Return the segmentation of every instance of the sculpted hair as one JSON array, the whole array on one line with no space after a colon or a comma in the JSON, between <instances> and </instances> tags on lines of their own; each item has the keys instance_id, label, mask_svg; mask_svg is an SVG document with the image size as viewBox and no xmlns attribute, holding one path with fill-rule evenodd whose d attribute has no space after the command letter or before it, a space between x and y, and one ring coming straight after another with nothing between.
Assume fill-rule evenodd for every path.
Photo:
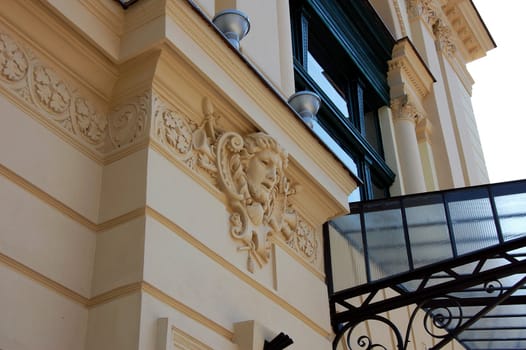
<instances>
[{"instance_id":1,"label":"sculpted hair","mask_svg":"<svg viewBox=\"0 0 526 350\"><path fill-rule=\"evenodd\" d=\"M261 132L249 134L245 138L245 147L249 158L253 156L253 155L266 149L269 149L277 153L280 157L282 161L282 165L283 169L286 169L288 162L288 153L279 145L277 141L268 135Z\"/></svg>"}]
</instances>

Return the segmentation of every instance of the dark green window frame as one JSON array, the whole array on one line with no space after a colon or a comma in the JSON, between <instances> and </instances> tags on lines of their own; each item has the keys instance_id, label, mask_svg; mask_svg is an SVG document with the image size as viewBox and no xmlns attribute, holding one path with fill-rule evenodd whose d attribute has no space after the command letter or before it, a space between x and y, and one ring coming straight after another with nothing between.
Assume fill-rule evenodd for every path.
<instances>
[{"instance_id":1,"label":"dark green window frame","mask_svg":"<svg viewBox=\"0 0 526 350\"><path fill-rule=\"evenodd\" d=\"M389 197L389 188L394 181L395 175L387 165L384 158L377 112L379 108L389 104L389 88L387 84L387 62L391 57L394 40L367 0L290 0L296 91L309 90L318 94L322 99L322 106L318 114L320 125L327 133L352 159L356 165L356 174L364 183L360 190L360 199ZM323 77L314 78L312 66L319 64L323 69Z\"/></svg>"}]
</instances>

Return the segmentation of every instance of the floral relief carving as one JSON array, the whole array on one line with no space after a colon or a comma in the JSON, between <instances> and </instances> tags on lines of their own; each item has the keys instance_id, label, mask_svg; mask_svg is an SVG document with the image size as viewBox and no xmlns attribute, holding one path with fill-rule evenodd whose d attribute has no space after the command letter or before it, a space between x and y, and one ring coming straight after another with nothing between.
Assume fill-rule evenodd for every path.
<instances>
[{"instance_id":1,"label":"floral relief carving","mask_svg":"<svg viewBox=\"0 0 526 350\"><path fill-rule=\"evenodd\" d=\"M296 242L297 250L308 260L314 263L317 259L319 244L314 228L302 220L300 220L298 226L296 237Z\"/></svg>"},{"instance_id":2,"label":"floral relief carving","mask_svg":"<svg viewBox=\"0 0 526 350\"><path fill-rule=\"evenodd\" d=\"M151 111L151 94L147 92L137 96L113 109L109 116L108 126L110 139L112 144L115 149L120 149L126 146L128 146L147 135L147 125Z\"/></svg>"},{"instance_id":3,"label":"floral relief carving","mask_svg":"<svg viewBox=\"0 0 526 350\"><path fill-rule=\"evenodd\" d=\"M453 38L451 29L447 26L440 20L435 23L433 27L433 32L435 36L440 50L445 54L449 56L453 56L456 51L456 47L453 42Z\"/></svg>"},{"instance_id":4,"label":"floral relief carving","mask_svg":"<svg viewBox=\"0 0 526 350\"><path fill-rule=\"evenodd\" d=\"M416 124L423 116L421 112L418 109L411 101L407 94L402 96L395 99L391 100L391 109L393 113L395 120L403 120L410 121Z\"/></svg>"},{"instance_id":5,"label":"floral relief carving","mask_svg":"<svg viewBox=\"0 0 526 350\"><path fill-rule=\"evenodd\" d=\"M105 116L96 113L94 108L89 101L85 100L84 98L78 97L75 102L75 115L77 122L73 124L79 128L76 131L82 135L89 143L98 144L102 142L104 137L107 124L107 120Z\"/></svg>"},{"instance_id":6,"label":"floral relief carving","mask_svg":"<svg viewBox=\"0 0 526 350\"><path fill-rule=\"evenodd\" d=\"M10 81L18 81L22 79L26 76L28 69L28 61L23 52L13 39L6 34L0 33L0 70L3 78Z\"/></svg>"},{"instance_id":7,"label":"floral relief carving","mask_svg":"<svg viewBox=\"0 0 526 350\"><path fill-rule=\"evenodd\" d=\"M314 264L317 260L319 241L314 229L304 222L290 203L290 199L297 192L286 175L288 155L275 139L264 133L259 132L245 135L235 132L218 130L215 125L217 117L209 100L204 98L203 105L204 121L198 125L182 114L166 107L156 96L152 136L176 158L182 161L191 169L202 175L206 175L226 196L230 213L230 236L240 243L237 250L247 252L247 269L253 273L257 267L263 267L270 259L271 237L282 239L308 261Z\"/></svg>"},{"instance_id":8,"label":"floral relief carving","mask_svg":"<svg viewBox=\"0 0 526 350\"><path fill-rule=\"evenodd\" d=\"M95 155L102 158L113 151L117 151L150 137L175 158L225 194L229 212L230 236L239 243L238 250L247 253L247 269L253 272L257 267L263 267L270 259L271 236L282 240L313 265L318 260L319 239L315 231L297 213L290 201L296 191L286 175L288 160L288 154L273 137L263 133L252 133L247 135L218 129L215 124L218 118L208 98L203 101L203 120L199 125L180 112L168 107L153 92L146 92L119 105L108 113L101 113L94 102L84 96L53 68L43 62L11 36L0 29L0 86L24 103L34 112L38 120L79 142Z\"/></svg>"},{"instance_id":9,"label":"floral relief carving","mask_svg":"<svg viewBox=\"0 0 526 350\"><path fill-rule=\"evenodd\" d=\"M78 91L61 78L55 70L42 63L32 52L21 45L8 34L0 32L0 84L24 101L47 120L74 138L80 140L85 144L92 146L97 153L101 150L107 131L107 116L98 112L92 103L80 95Z\"/></svg>"},{"instance_id":10,"label":"floral relief carving","mask_svg":"<svg viewBox=\"0 0 526 350\"><path fill-rule=\"evenodd\" d=\"M437 7L434 3L434 0L407 0L409 10L411 15L415 17L421 17L427 23L432 26L439 17L439 13Z\"/></svg>"},{"instance_id":11,"label":"floral relief carving","mask_svg":"<svg viewBox=\"0 0 526 350\"><path fill-rule=\"evenodd\" d=\"M68 108L71 98L65 83L57 77L55 73L49 68L41 66L38 66L33 69L34 86L37 99L41 104L42 106L55 113L64 113Z\"/></svg>"},{"instance_id":12,"label":"floral relief carving","mask_svg":"<svg viewBox=\"0 0 526 350\"><path fill-rule=\"evenodd\" d=\"M156 140L167 148L176 158L184 163L192 170L206 177L215 184L215 180L217 173L217 169L213 152L214 145L210 143L210 139L206 135L204 128L206 123L201 126L199 126L181 113L170 109L156 96L154 96L153 131L153 136Z\"/></svg>"}]
</instances>

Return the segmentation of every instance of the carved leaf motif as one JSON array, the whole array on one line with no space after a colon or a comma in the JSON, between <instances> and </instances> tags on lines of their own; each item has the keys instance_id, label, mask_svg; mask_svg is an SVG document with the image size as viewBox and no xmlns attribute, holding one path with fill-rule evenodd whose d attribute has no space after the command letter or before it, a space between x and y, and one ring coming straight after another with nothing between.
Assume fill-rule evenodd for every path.
<instances>
[{"instance_id":1,"label":"carved leaf motif","mask_svg":"<svg viewBox=\"0 0 526 350\"><path fill-rule=\"evenodd\" d=\"M120 106L110 114L108 126L110 137L113 144L117 149L133 143L138 139L145 135L146 122L149 114L149 107L150 95L146 93L133 101Z\"/></svg>"},{"instance_id":2,"label":"carved leaf motif","mask_svg":"<svg viewBox=\"0 0 526 350\"><path fill-rule=\"evenodd\" d=\"M298 228L296 235L296 243L299 251L307 258L313 262L317 257L317 252L319 244L314 229L307 224L303 221L299 221Z\"/></svg>"},{"instance_id":3,"label":"carved leaf motif","mask_svg":"<svg viewBox=\"0 0 526 350\"><path fill-rule=\"evenodd\" d=\"M3 77L10 81L18 81L24 78L28 70L28 63L27 59L20 48L12 38L5 34L0 34L0 70Z\"/></svg>"},{"instance_id":4,"label":"carved leaf motif","mask_svg":"<svg viewBox=\"0 0 526 350\"><path fill-rule=\"evenodd\" d=\"M55 113L64 113L68 107L71 99L70 94L64 82L59 79L53 71L49 68L41 66L37 66L34 71L34 77L36 93L39 101L43 106Z\"/></svg>"},{"instance_id":5,"label":"carved leaf motif","mask_svg":"<svg viewBox=\"0 0 526 350\"><path fill-rule=\"evenodd\" d=\"M103 140L104 135L107 124L106 118L105 117L94 112L94 108L89 104L89 102L82 98L77 98L75 103L76 119L79 132L83 135L85 139L94 144L99 143Z\"/></svg>"}]
</instances>

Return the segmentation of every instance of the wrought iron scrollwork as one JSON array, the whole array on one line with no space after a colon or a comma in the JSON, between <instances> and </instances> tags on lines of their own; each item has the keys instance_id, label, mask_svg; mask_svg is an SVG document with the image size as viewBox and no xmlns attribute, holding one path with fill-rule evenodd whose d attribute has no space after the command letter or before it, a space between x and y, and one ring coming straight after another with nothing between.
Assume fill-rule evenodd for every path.
<instances>
[{"instance_id":1,"label":"wrought iron scrollwork","mask_svg":"<svg viewBox=\"0 0 526 350\"><path fill-rule=\"evenodd\" d=\"M378 321L388 326L394 334L396 339L397 344L396 349L399 350L403 350L403 340L400 332L394 323L383 316L375 315L365 319L351 323L346 324L337 335L333 343L334 345L333 349L336 349L337 345L344 334L347 333L346 339L346 343L349 350L355 350L359 349L364 350L388 350L389 348L382 344L374 343L373 339L367 335L360 335L354 338L354 334L360 324L369 321Z\"/></svg>"},{"instance_id":2,"label":"wrought iron scrollwork","mask_svg":"<svg viewBox=\"0 0 526 350\"><path fill-rule=\"evenodd\" d=\"M459 302L455 298L448 296L435 299L421 303L413 312L414 315L420 310L424 310L425 312L423 323L424 328L429 335L435 338L444 338L449 333L445 332L437 333L437 331L449 331L458 328L462 323L463 317L462 308ZM432 301L436 301L441 299L446 299L451 301L453 305L441 306L430 306Z\"/></svg>"},{"instance_id":3,"label":"wrought iron scrollwork","mask_svg":"<svg viewBox=\"0 0 526 350\"><path fill-rule=\"evenodd\" d=\"M484 290L489 294L491 294L495 292L496 291L498 291L498 296L503 295L501 294L505 291L504 290L502 283L498 280L492 280L484 283Z\"/></svg>"}]
</instances>

